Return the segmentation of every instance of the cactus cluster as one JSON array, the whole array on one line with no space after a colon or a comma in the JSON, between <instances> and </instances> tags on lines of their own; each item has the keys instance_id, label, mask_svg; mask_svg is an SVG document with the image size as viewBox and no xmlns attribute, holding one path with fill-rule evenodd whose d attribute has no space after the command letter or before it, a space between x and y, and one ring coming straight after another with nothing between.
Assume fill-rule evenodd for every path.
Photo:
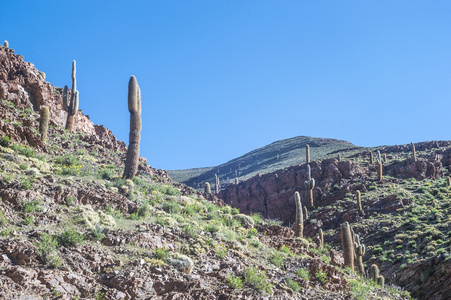
<instances>
[{"instance_id":1,"label":"cactus cluster","mask_svg":"<svg viewBox=\"0 0 451 300\"><path fill-rule=\"evenodd\" d=\"M299 192L295 192L294 194L294 198L296 207L295 228L295 237L302 237L303 235L303 211Z\"/></svg>"},{"instance_id":2,"label":"cactus cluster","mask_svg":"<svg viewBox=\"0 0 451 300\"><path fill-rule=\"evenodd\" d=\"M49 123L49 108L46 106L42 106L40 112L40 118L39 129L42 140L43 141L47 140L47 136Z\"/></svg>"},{"instance_id":3,"label":"cactus cluster","mask_svg":"<svg viewBox=\"0 0 451 300\"><path fill-rule=\"evenodd\" d=\"M304 182L304 186L307 191L308 189L310 202L311 207L313 207L314 203L313 202L313 190L315 186L315 181L311 176L311 170L310 165L307 165L308 173L308 180Z\"/></svg>"},{"instance_id":4,"label":"cactus cluster","mask_svg":"<svg viewBox=\"0 0 451 300\"><path fill-rule=\"evenodd\" d=\"M306 144L306 163L309 164L310 162L310 148L308 144Z\"/></svg>"},{"instance_id":5,"label":"cactus cluster","mask_svg":"<svg viewBox=\"0 0 451 300\"><path fill-rule=\"evenodd\" d=\"M207 181L204 185L204 192L208 194L212 193L211 192L211 188L209 183Z\"/></svg>"},{"instance_id":6,"label":"cactus cluster","mask_svg":"<svg viewBox=\"0 0 451 300\"><path fill-rule=\"evenodd\" d=\"M67 92L68 94L68 89L67 84L64 88L63 95L63 106L64 110L68 113L66 124L66 129L72 132L74 123L74 118L77 112L78 112L79 100L79 94L77 90L76 89L76 63L75 59L72 63L72 71L71 75L72 79L72 84L71 97L68 104L68 99Z\"/></svg>"},{"instance_id":7,"label":"cactus cluster","mask_svg":"<svg viewBox=\"0 0 451 300\"><path fill-rule=\"evenodd\" d=\"M136 79L135 76L131 76L129 81L128 92L128 109L130 113L130 122L129 143L127 151L124 173L123 177L129 179L133 179L135 175L139 160L140 140L140 133L142 125L141 120L141 92Z\"/></svg>"}]
</instances>

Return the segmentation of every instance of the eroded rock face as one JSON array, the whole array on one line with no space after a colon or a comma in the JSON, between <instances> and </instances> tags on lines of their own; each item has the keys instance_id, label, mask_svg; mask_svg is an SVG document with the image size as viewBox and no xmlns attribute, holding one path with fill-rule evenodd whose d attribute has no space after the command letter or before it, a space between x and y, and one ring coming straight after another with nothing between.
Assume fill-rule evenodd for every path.
<instances>
[{"instance_id":1,"label":"eroded rock face","mask_svg":"<svg viewBox=\"0 0 451 300\"><path fill-rule=\"evenodd\" d=\"M45 74L37 70L33 64L24 61L22 56L14 54L14 49L0 47L0 99L11 101L18 108L23 108L30 107L37 113L42 105L48 106L50 111L50 119L62 126L65 126L67 115L63 108L62 101L62 88L56 88L49 83L45 81ZM80 111L76 114L74 130L82 132L86 134L95 134L95 130L92 122ZM67 75L68 83L70 83L70 74ZM81 106L83 102L81 94Z\"/></svg>"},{"instance_id":2,"label":"eroded rock face","mask_svg":"<svg viewBox=\"0 0 451 300\"><path fill-rule=\"evenodd\" d=\"M224 202L240 209L241 212L248 214L252 212L260 212L264 217L281 219L287 223L292 223L295 218L295 213L294 192L298 191L301 195L301 201L303 206L309 206L309 201L308 194L304 187L304 183L308 178L307 169L307 165L295 166L284 170L280 170L274 173L254 177L237 185L233 185L220 192L219 198L223 199ZM338 159L328 159L321 162L310 162L312 176L315 180L316 186L313 192L314 202L323 205L328 205L335 199L324 197L322 191L349 179L369 175L368 169L360 166L356 163L351 161L338 162Z\"/></svg>"}]
</instances>

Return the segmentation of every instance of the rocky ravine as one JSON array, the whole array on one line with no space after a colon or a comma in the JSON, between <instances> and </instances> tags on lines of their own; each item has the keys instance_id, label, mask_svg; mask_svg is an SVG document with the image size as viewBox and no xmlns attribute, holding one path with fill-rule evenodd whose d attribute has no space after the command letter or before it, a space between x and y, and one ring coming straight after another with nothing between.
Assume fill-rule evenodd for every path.
<instances>
[{"instance_id":1,"label":"rocky ravine","mask_svg":"<svg viewBox=\"0 0 451 300\"><path fill-rule=\"evenodd\" d=\"M380 149L381 153L385 153L388 159L383 168L384 177L382 182L376 181L376 166L368 163L369 151L351 156L340 162L336 158L310 162L313 177L317 182L314 190L315 208L309 217L314 223L307 221L305 231L307 236L315 237L321 227L324 231L331 230L332 234L327 237L329 241L339 246L340 240L336 230L342 223L347 221L353 226L377 216L396 215L412 203L412 197L401 196L394 191L388 193L397 186L404 186L407 179L417 182L428 179L433 181L447 176L451 167L451 141L416 143L417 152L421 153L416 161L412 158L410 145L386 147ZM307 168L305 164L284 169L270 174L260 175L220 191L219 196L226 203L238 208L244 213L260 212L264 217L282 220L287 226L295 221L295 206L293 195L295 191L300 192L303 204L311 210L307 192L304 188L304 182L307 178ZM445 254L408 265L403 271L399 269L401 263L385 263L382 272L389 280L406 288L421 299L446 299L451 292L451 286L449 281L450 262ZM401 232L394 231L386 236L375 234L380 228L356 227L356 232L367 238L366 242L370 249L377 243L383 243ZM379 195L365 200L363 212L357 211L354 196L357 189L364 193L373 189L379 189L385 191ZM374 254L368 250L364 258L369 266L374 260ZM449 223L442 224L444 234L451 229ZM343 204L340 200L349 198L353 198Z\"/></svg>"}]
</instances>

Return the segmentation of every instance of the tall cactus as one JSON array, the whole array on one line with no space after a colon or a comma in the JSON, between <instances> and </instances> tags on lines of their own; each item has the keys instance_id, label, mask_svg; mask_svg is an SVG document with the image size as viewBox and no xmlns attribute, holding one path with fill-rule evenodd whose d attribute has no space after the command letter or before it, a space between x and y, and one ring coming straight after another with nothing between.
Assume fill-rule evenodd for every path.
<instances>
[{"instance_id":1,"label":"tall cactus","mask_svg":"<svg viewBox=\"0 0 451 300\"><path fill-rule=\"evenodd\" d=\"M357 200L358 210L360 211L364 210L362 209L361 198L361 193L358 189L356 192L356 196Z\"/></svg>"},{"instance_id":2,"label":"tall cactus","mask_svg":"<svg viewBox=\"0 0 451 300\"><path fill-rule=\"evenodd\" d=\"M312 208L314 204L313 201L313 190L315 186L315 181L311 176L311 170L310 165L307 165L308 173L308 180L304 182L305 189L308 190L309 194L310 204Z\"/></svg>"},{"instance_id":3,"label":"tall cactus","mask_svg":"<svg viewBox=\"0 0 451 300\"><path fill-rule=\"evenodd\" d=\"M383 171L383 163L380 155L380 151L379 150L377 151L378 155L377 161L378 167L378 172L377 170L378 176L378 181L382 181Z\"/></svg>"},{"instance_id":4,"label":"tall cactus","mask_svg":"<svg viewBox=\"0 0 451 300\"><path fill-rule=\"evenodd\" d=\"M67 93L68 89L67 84L64 88L63 95L63 106L64 110L68 113L66 124L66 129L72 132L74 123L74 118L77 112L78 112L79 100L79 95L77 90L76 89L76 63L75 59L72 63L72 71L71 75L72 79L72 84L71 97L69 103L68 102L68 98Z\"/></svg>"},{"instance_id":5,"label":"tall cactus","mask_svg":"<svg viewBox=\"0 0 451 300\"><path fill-rule=\"evenodd\" d=\"M128 109L130 113L130 123L129 142L125 164L124 174L123 177L130 179L134 178L138 165L139 160L140 142L140 134L142 125L141 116L141 92L136 79L132 74L129 81L128 92Z\"/></svg>"},{"instance_id":6,"label":"tall cactus","mask_svg":"<svg viewBox=\"0 0 451 300\"><path fill-rule=\"evenodd\" d=\"M323 231L321 228L319 231L319 249L323 249L324 247L324 236Z\"/></svg>"},{"instance_id":7,"label":"tall cactus","mask_svg":"<svg viewBox=\"0 0 451 300\"><path fill-rule=\"evenodd\" d=\"M304 210L304 219L305 221L309 219L309 217L308 210L306 206L303 206Z\"/></svg>"},{"instance_id":8,"label":"tall cactus","mask_svg":"<svg viewBox=\"0 0 451 300\"><path fill-rule=\"evenodd\" d=\"M416 163L417 159L415 146L413 142L411 142L411 146L414 160Z\"/></svg>"},{"instance_id":9,"label":"tall cactus","mask_svg":"<svg viewBox=\"0 0 451 300\"><path fill-rule=\"evenodd\" d=\"M375 282L377 282L379 275L380 275L378 266L376 264L372 264L370 273L371 279Z\"/></svg>"},{"instance_id":10,"label":"tall cactus","mask_svg":"<svg viewBox=\"0 0 451 300\"><path fill-rule=\"evenodd\" d=\"M340 161L341 163L342 157L341 159L341 154L339 153L337 158L339 163Z\"/></svg>"},{"instance_id":11,"label":"tall cactus","mask_svg":"<svg viewBox=\"0 0 451 300\"><path fill-rule=\"evenodd\" d=\"M237 177L235 177L235 185L238 185L239 181Z\"/></svg>"},{"instance_id":12,"label":"tall cactus","mask_svg":"<svg viewBox=\"0 0 451 300\"><path fill-rule=\"evenodd\" d=\"M310 148L308 144L306 144L306 163L309 164L310 162Z\"/></svg>"},{"instance_id":13,"label":"tall cactus","mask_svg":"<svg viewBox=\"0 0 451 300\"><path fill-rule=\"evenodd\" d=\"M215 193L218 194L219 192L219 185L220 185L218 176L217 175L216 173L215 176Z\"/></svg>"},{"instance_id":14,"label":"tall cactus","mask_svg":"<svg viewBox=\"0 0 451 300\"><path fill-rule=\"evenodd\" d=\"M366 252L365 245L360 243L360 239L358 235L355 235L354 238L355 241L354 246L355 255L359 271L363 276L365 271L364 269L363 260L363 256L365 253Z\"/></svg>"},{"instance_id":15,"label":"tall cactus","mask_svg":"<svg viewBox=\"0 0 451 300\"><path fill-rule=\"evenodd\" d=\"M9 48L9 44L7 40L4 41L4 46L5 48Z\"/></svg>"},{"instance_id":16,"label":"tall cactus","mask_svg":"<svg viewBox=\"0 0 451 300\"><path fill-rule=\"evenodd\" d=\"M211 188L209 183L207 181L204 185L204 192L208 194L212 193L211 192Z\"/></svg>"},{"instance_id":17,"label":"tall cactus","mask_svg":"<svg viewBox=\"0 0 451 300\"><path fill-rule=\"evenodd\" d=\"M49 121L49 108L46 106L42 106L40 112L40 118L39 129L42 140L43 141L47 140L48 129Z\"/></svg>"},{"instance_id":18,"label":"tall cactus","mask_svg":"<svg viewBox=\"0 0 451 300\"><path fill-rule=\"evenodd\" d=\"M295 202L296 208L295 227L295 237L302 237L303 235L303 213L300 196L299 192L295 192L294 195Z\"/></svg>"},{"instance_id":19,"label":"tall cactus","mask_svg":"<svg viewBox=\"0 0 451 300\"><path fill-rule=\"evenodd\" d=\"M374 162L373 152L371 150L370 152L370 164L372 165Z\"/></svg>"},{"instance_id":20,"label":"tall cactus","mask_svg":"<svg viewBox=\"0 0 451 300\"><path fill-rule=\"evenodd\" d=\"M386 163L387 163L387 156L385 152L383 155L383 162Z\"/></svg>"},{"instance_id":21,"label":"tall cactus","mask_svg":"<svg viewBox=\"0 0 451 300\"><path fill-rule=\"evenodd\" d=\"M354 255L353 251L354 247L353 243L353 239L350 226L348 222L346 222L341 225L341 239L343 252L344 262L345 266L349 266L350 267L352 272L354 272Z\"/></svg>"}]
</instances>

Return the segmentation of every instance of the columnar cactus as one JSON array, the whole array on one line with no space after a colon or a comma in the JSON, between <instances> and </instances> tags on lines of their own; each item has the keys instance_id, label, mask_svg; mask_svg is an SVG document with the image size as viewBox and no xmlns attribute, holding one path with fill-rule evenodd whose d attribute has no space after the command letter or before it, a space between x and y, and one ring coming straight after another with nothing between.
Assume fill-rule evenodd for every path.
<instances>
[{"instance_id":1,"label":"columnar cactus","mask_svg":"<svg viewBox=\"0 0 451 300\"><path fill-rule=\"evenodd\" d=\"M412 142L411 141L411 146L414 160L416 163L417 159L416 152L414 143Z\"/></svg>"},{"instance_id":2,"label":"columnar cactus","mask_svg":"<svg viewBox=\"0 0 451 300\"><path fill-rule=\"evenodd\" d=\"M383 155L383 162L386 163L387 161L387 156L385 152Z\"/></svg>"},{"instance_id":3,"label":"columnar cactus","mask_svg":"<svg viewBox=\"0 0 451 300\"><path fill-rule=\"evenodd\" d=\"M338 158L338 162L341 162L341 155L339 152L338 156L337 160Z\"/></svg>"},{"instance_id":4,"label":"columnar cactus","mask_svg":"<svg viewBox=\"0 0 451 300\"><path fill-rule=\"evenodd\" d=\"M136 79L135 76L131 76L129 81L128 92L128 109L130 113L130 122L129 143L126 157L124 173L123 177L130 179L134 178L138 165L139 160L140 140L140 134L142 125L141 116L141 92Z\"/></svg>"},{"instance_id":5,"label":"columnar cactus","mask_svg":"<svg viewBox=\"0 0 451 300\"><path fill-rule=\"evenodd\" d=\"M446 182L448 189L451 185L451 178L449 175L446 179Z\"/></svg>"},{"instance_id":6,"label":"columnar cactus","mask_svg":"<svg viewBox=\"0 0 451 300\"><path fill-rule=\"evenodd\" d=\"M49 123L49 108L46 106L42 106L40 112L40 118L39 129L42 140L43 141L47 140L48 127Z\"/></svg>"},{"instance_id":7,"label":"columnar cactus","mask_svg":"<svg viewBox=\"0 0 451 300\"><path fill-rule=\"evenodd\" d=\"M361 198L361 193L358 189L356 192L356 196L357 200L358 210L360 211L364 210L362 209Z\"/></svg>"},{"instance_id":8,"label":"columnar cactus","mask_svg":"<svg viewBox=\"0 0 451 300\"><path fill-rule=\"evenodd\" d=\"M308 180L304 182L305 189L309 191L309 197L311 206L313 207L314 203L313 202L313 190L315 186L315 181L312 177L311 179L311 170L310 165L307 165L308 173Z\"/></svg>"},{"instance_id":9,"label":"columnar cactus","mask_svg":"<svg viewBox=\"0 0 451 300\"><path fill-rule=\"evenodd\" d=\"M379 277L377 279L377 284L381 286L383 289L385 281L385 280L383 275L379 275Z\"/></svg>"},{"instance_id":10,"label":"columnar cactus","mask_svg":"<svg viewBox=\"0 0 451 300\"><path fill-rule=\"evenodd\" d=\"M372 165L374 162L373 153L374 152L370 151L370 164Z\"/></svg>"},{"instance_id":11,"label":"columnar cactus","mask_svg":"<svg viewBox=\"0 0 451 300\"><path fill-rule=\"evenodd\" d=\"M63 106L64 110L68 113L66 124L66 129L72 132L74 123L74 118L76 114L78 111L79 101L79 97L78 92L76 89L76 61L74 60L72 64L72 75L71 73L72 80L72 84L71 97L69 103L68 102L67 92L68 90L67 84L64 88L63 95Z\"/></svg>"},{"instance_id":12,"label":"columnar cactus","mask_svg":"<svg viewBox=\"0 0 451 300\"><path fill-rule=\"evenodd\" d=\"M4 46L5 48L9 48L9 44L7 40L4 41Z\"/></svg>"},{"instance_id":13,"label":"columnar cactus","mask_svg":"<svg viewBox=\"0 0 451 300\"><path fill-rule=\"evenodd\" d=\"M309 216L307 207L305 206L303 206L304 210L304 219L305 221L308 220Z\"/></svg>"},{"instance_id":14,"label":"columnar cactus","mask_svg":"<svg viewBox=\"0 0 451 300\"><path fill-rule=\"evenodd\" d=\"M319 234L319 249L323 249L324 247L324 235L322 229L320 229Z\"/></svg>"},{"instance_id":15,"label":"columnar cactus","mask_svg":"<svg viewBox=\"0 0 451 300\"><path fill-rule=\"evenodd\" d=\"M215 174L215 193L218 194L219 192L219 185L220 185L218 176Z\"/></svg>"},{"instance_id":16,"label":"columnar cactus","mask_svg":"<svg viewBox=\"0 0 451 300\"><path fill-rule=\"evenodd\" d=\"M204 192L208 194L212 193L211 192L211 188L209 183L207 181L204 185Z\"/></svg>"},{"instance_id":17,"label":"columnar cactus","mask_svg":"<svg viewBox=\"0 0 451 300\"><path fill-rule=\"evenodd\" d=\"M354 247L353 243L353 239L350 226L348 222L346 222L341 225L341 239L343 252L344 262L345 266L349 266L350 267L352 272L354 272L354 253L353 251Z\"/></svg>"},{"instance_id":18,"label":"columnar cactus","mask_svg":"<svg viewBox=\"0 0 451 300\"><path fill-rule=\"evenodd\" d=\"M364 274L363 256L365 253L366 252L365 245L360 243L360 240L358 235L355 235L354 240L355 240L354 247L355 255L359 271L363 276Z\"/></svg>"},{"instance_id":19,"label":"columnar cactus","mask_svg":"<svg viewBox=\"0 0 451 300\"><path fill-rule=\"evenodd\" d=\"M308 144L306 144L306 163L309 164L310 162L310 148Z\"/></svg>"},{"instance_id":20,"label":"columnar cactus","mask_svg":"<svg viewBox=\"0 0 451 300\"><path fill-rule=\"evenodd\" d=\"M383 165L382 160L380 155L380 151L378 149L378 156L377 160L378 168L378 181L382 181L383 169Z\"/></svg>"},{"instance_id":21,"label":"columnar cactus","mask_svg":"<svg viewBox=\"0 0 451 300\"><path fill-rule=\"evenodd\" d=\"M303 213L300 196L299 192L295 192L294 195L295 202L296 208L295 227L295 237L302 237L303 235Z\"/></svg>"},{"instance_id":22,"label":"columnar cactus","mask_svg":"<svg viewBox=\"0 0 451 300\"><path fill-rule=\"evenodd\" d=\"M380 274L379 272L379 268L376 266L378 265L372 264L370 273L371 279L375 282L377 282L378 279Z\"/></svg>"},{"instance_id":23,"label":"columnar cactus","mask_svg":"<svg viewBox=\"0 0 451 300\"><path fill-rule=\"evenodd\" d=\"M235 185L238 185L239 181L237 177L235 177Z\"/></svg>"}]
</instances>

